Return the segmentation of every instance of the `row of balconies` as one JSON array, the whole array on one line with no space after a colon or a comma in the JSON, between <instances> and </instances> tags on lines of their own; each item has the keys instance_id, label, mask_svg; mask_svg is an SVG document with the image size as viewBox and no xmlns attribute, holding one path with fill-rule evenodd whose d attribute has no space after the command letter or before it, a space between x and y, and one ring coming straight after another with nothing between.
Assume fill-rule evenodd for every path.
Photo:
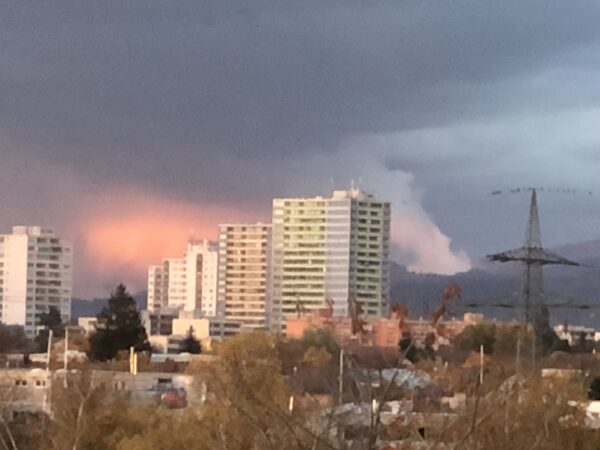
<instances>
[{"instance_id":1,"label":"row of balconies","mask_svg":"<svg viewBox=\"0 0 600 450\"><path fill-rule=\"evenodd\" d=\"M310 280L317 281L322 281L326 278L325 277L321 271L319 274L311 275L301 275L287 276L277 277L284 281L306 281Z\"/></svg>"},{"instance_id":2,"label":"row of balconies","mask_svg":"<svg viewBox=\"0 0 600 450\"><path fill-rule=\"evenodd\" d=\"M54 238L38 237L35 241L39 244L54 244L52 245L60 244L60 239L58 238Z\"/></svg>"},{"instance_id":3,"label":"row of balconies","mask_svg":"<svg viewBox=\"0 0 600 450\"><path fill-rule=\"evenodd\" d=\"M62 281L60 280L38 280L28 279L28 284L34 284L37 286L62 286Z\"/></svg>"},{"instance_id":4,"label":"row of balconies","mask_svg":"<svg viewBox=\"0 0 600 450\"><path fill-rule=\"evenodd\" d=\"M39 253L55 253L70 252L70 248L66 247L65 248L60 246L46 247L41 247L29 246L28 248L28 252L32 253L32 254L36 252Z\"/></svg>"},{"instance_id":5,"label":"row of balconies","mask_svg":"<svg viewBox=\"0 0 600 450\"><path fill-rule=\"evenodd\" d=\"M227 294L238 294L259 295L264 295L266 292L266 288L243 288L229 287L225 290Z\"/></svg>"},{"instance_id":6,"label":"row of balconies","mask_svg":"<svg viewBox=\"0 0 600 450\"><path fill-rule=\"evenodd\" d=\"M224 258L224 261L221 261L221 264L225 263L226 265L229 264L263 264L267 262L267 257L257 257L241 256L237 257L231 256L226 257L228 258Z\"/></svg>"},{"instance_id":7,"label":"row of balconies","mask_svg":"<svg viewBox=\"0 0 600 450\"><path fill-rule=\"evenodd\" d=\"M264 273L266 269L266 265L258 266L248 266L240 265L242 266L232 265L228 265L224 267L227 271L227 276L232 273L243 272L247 272Z\"/></svg>"},{"instance_id":8,"label":"row of balconies","mask_svg":"<svg viewBox=\"0 0 600 450\"><path fill-rule=\"evenodd\" d=\"M307 291L303 291L300 293L295 289L293 290L282 290L281 296L284 301L288 300L289 301L295 301L299 298L312 297L319 301L323 301L323 290L314 290L311 292Z\"/></svg>"}]
</instances>

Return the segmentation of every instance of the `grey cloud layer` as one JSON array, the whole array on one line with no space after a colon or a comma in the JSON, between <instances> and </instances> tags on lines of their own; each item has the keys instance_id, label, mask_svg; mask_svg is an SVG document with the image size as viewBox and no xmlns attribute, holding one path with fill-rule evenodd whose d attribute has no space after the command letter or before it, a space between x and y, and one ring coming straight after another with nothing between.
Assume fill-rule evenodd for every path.
<instances>
[{"instance_id":1,"label":"grey cloud layer","mask_svg":"<svg viewBox=\"0 0 600 450\"><path fill-rule=\"evenodd\" d=\"M468 201L478 202L477 194L460 197L466 190L547 177L560 172L563 159L571 160L574 153L590 160L589 166L566 165L583 173L586 183L599 164L595 139L580 143L580 148L553 152L549 166L536 164L535 154L546 150L525 138L514 139L511 122L522 135L528 132L519 125L530 116L591 109L600 104L600 2L530 1L303 1L151 1L59 2L17 2L3 6L0 22L0 153L19 151L69 167L98 184L125 181L193 199L202 196L235 203L252 202L263 205L274 194L287 193L307 184L294 169L297 162L339 152L348 139L370 145L388 145L386 153L374 152L388 168L414 173L418 184L429 191L424 204L437 221L473 253L482 249L483 240L467 245L470 233L461 232L469 218ZM326 190L328 180L318 179L314 184ZM553 123L559 127L574 127L575 123ZM512 169L522 157L521 170ZM581 133L594 133L587 124Z\"/></svg>"}]
</instances>

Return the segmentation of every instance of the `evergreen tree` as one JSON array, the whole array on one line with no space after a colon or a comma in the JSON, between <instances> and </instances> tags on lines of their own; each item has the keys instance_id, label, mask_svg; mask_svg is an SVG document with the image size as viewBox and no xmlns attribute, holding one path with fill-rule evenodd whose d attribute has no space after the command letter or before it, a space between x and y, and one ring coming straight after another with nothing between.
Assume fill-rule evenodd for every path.
<instances>
[{"instance_id":1,"label":"evergreen tree","mask_svg":"<svg viewBox=\"0 0 600 450\"><path fill-rule=\"evenodd\" d=\"M600 400L600 378L596 377L597 378L594 378L588 390L588 399L596 401Z\"/></svg>"},{"instance_id":2,"label":"evergreen tree","mask_svg":"<svg viewBox=\"0 0 600 450\"><path fill-rule=\"evenodd\" d=\"M136 351L149 351L150 347L145 329L142 324L139 313L134 299L127 291L123 284L119 284L111 295L107 306L97 315L98 321L95 333L91 335L89 340L90 348L88 355L93 360L105 361L115 358L119 351L126 350L133 346Z\"/></svg>"},{"instance_id":3,"label":"evergreen tree","mask_svg":"<svg viewBox=\"0 0 600 450\"><path fill-rule=\"evenodd\" d=\"M200 354L202 350L200 341L194 337L194 329L190 326L186 336L181 343L180 350L181 352L185 352L193 354Z\"/></svg>"},{"instance_id":4,"label":"evergreen tree","mask_svg":"<svg viewBox=\"0 0 600 450\"><path fill-rule=\"evenodd\" d=\"M19 352L26 352L31 351L31 342L28 338L22 326L18 325L8 325L0 323L0 353Z\"/></svg>"},{"instance_id":5,"label":"evergreen tree","mask_svg":"<svg viewBox=\"0 0 600 450\"><path fill-rule=\"evenodd\" d=\"M402 337L398 344L399 350L402 355L408 360L413 363L417 362L418 358L417 348L414 344L412 336L409 332L403 332Z\"/></svg>"},{"instance_id":6,"label":"evergreen tree","mask_svg":"<svg viewBox=\"0 0 600 450\"><path fill-rule=\"evenodd\" d=\"M50 306L48 312L40 314L39 323L40 326L44 327L37 335L35 338L35 342L38 352L47 352L49 330L52 330L54 339L65 337L65 325L62 321L62 318L59 310L54 306Z\"/></svg>"}]
</instances>

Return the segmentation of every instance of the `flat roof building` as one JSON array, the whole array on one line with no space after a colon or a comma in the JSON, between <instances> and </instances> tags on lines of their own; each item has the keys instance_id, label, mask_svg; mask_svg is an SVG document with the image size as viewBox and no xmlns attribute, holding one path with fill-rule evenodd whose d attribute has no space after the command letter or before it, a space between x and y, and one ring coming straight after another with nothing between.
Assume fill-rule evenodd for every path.
<instances>
[{"instance_id":1,"label":"flat roof building","mask_svg":"<svg viewBox=\"0 0 600 450\"><path fill-rule=\"evenodd\" d=\"M28 336L35 337L41 314L48 312L50 307L55 307L60 313L64 322L70 319L73 278L73 249L71 243L60 238L50 229L46 229L39 226L14 226L11 234L0 235L0 320L5 324L23 326Z\"/></svg>"},{"instance_id":2,"label":"flat roof building","mask_svg":"<svg viewBox=\"0 0 600 450\"><path fill-rule=\"evenodd\" d=\"M225 224L219 226L219 251L218 294L219 304L225 321L239 323L242 330L263 329L269 327L270 289L271 224Z\"/></svg>"},{"instance_id":3,"label":"flat roof building","mask_svg":"<svg viewBox=\"0 0 600 450\"><path fill-rule=\"evenodd\" d=\"M148 308L156 311L162 309L179 309L185 311L200 311L202 315L210 317L217 315L217 289L218 245L207 240L197 241L192 240L188 243L185 255L180 258L167 258L159 265L150 265L148 271Z\"/></svg>"},{"instance_id":4,"label":"flat roof building","mask_svg":"<svg viewBox=\"0 0 600 450\"><path fill-rule=\"evenodd\" d=\"M327 306L333 308L333 317L348 317L350 299L359 305L367 316L376 317L386 314L389 294L390 204L376 200L373 196L359 189L352 189L344 191L334 191L331 197L293 198L273 199L272 264L272 277L273 298L271 315L277 328L284 329L285 319L298 312L316 310Z\"/></svg>"}]
</instances>

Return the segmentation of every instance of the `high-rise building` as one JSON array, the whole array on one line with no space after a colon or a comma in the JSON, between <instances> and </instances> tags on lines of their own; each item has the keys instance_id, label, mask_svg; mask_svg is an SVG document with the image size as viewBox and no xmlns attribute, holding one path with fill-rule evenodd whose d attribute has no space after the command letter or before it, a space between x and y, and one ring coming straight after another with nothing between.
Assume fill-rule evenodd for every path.
<instances>
[{"instance_id":1,"label":"high-rise building","mask_svg":"<svg viewBox=\"0 0 600 450\"><path fill-rule=\"evenodd\" d=\"M168 296L167 292L168 286L168 267L165 267L167 261L165 261L160 265L150 265L148 271L148 283L147 306L148 310L157 311L168 307Z\"/></svg>"},{"instance_id":2,"label":"high-rise building","mask_svg":"<svg viewBox=\"0 0 600 450\"><path fill-rule=\"evenodd\" d=\"M206 240L197 242L189 241L185 255L181 258L166 258L161 265L151 265L148 270L148 308L154 310L177 309L185 311L197 311L203 316L215 316L217 312L217 281L218 259L218 246Z\"/></svg>"},{"instance_id":3,"label":"high-rise building","mask_svg":"<svg viewBox=\"0 0 600 450\"><path fill-rule=\"evenodd\" d=\"M331 306L334 316L347 316L349 312L349 303L353 300L367 316L379 316L386 312L389 293L390 207L389 203L376 200L373 196L359 189L335 192L329 197L273 199L272 263L272 298L271 317L276 329L284 325L286 316Z\"/></svg>"},{"instance_id":4,"label":"high-rise building","mask_svg":"<svg viewBox=\"0 0 600 450\"><path fill-rule=\"evenodd\" d=\"M12 325L22 325L29 336L35 336L39 323L40 315L47 312L51 306L56 307L65 322L70 318L73 277L73 253L71 244L57 236L54 231L37 226L14 226L11 234L0 235L0 316L2 323Z\"/></svg>"},{"instance_id":5,"label":"high-rise building","mask_svg":"<svg viewBox=\"0 0 600 450\"><path fill-rule=\"evenodd\" d=\"M263 329L269 327L268 316L270 301L270 256L271 224L233 224L219 225L219 274L218 289L220 314L227 320L241 323L241 330Z\"/></svg>"}]
</instances>

